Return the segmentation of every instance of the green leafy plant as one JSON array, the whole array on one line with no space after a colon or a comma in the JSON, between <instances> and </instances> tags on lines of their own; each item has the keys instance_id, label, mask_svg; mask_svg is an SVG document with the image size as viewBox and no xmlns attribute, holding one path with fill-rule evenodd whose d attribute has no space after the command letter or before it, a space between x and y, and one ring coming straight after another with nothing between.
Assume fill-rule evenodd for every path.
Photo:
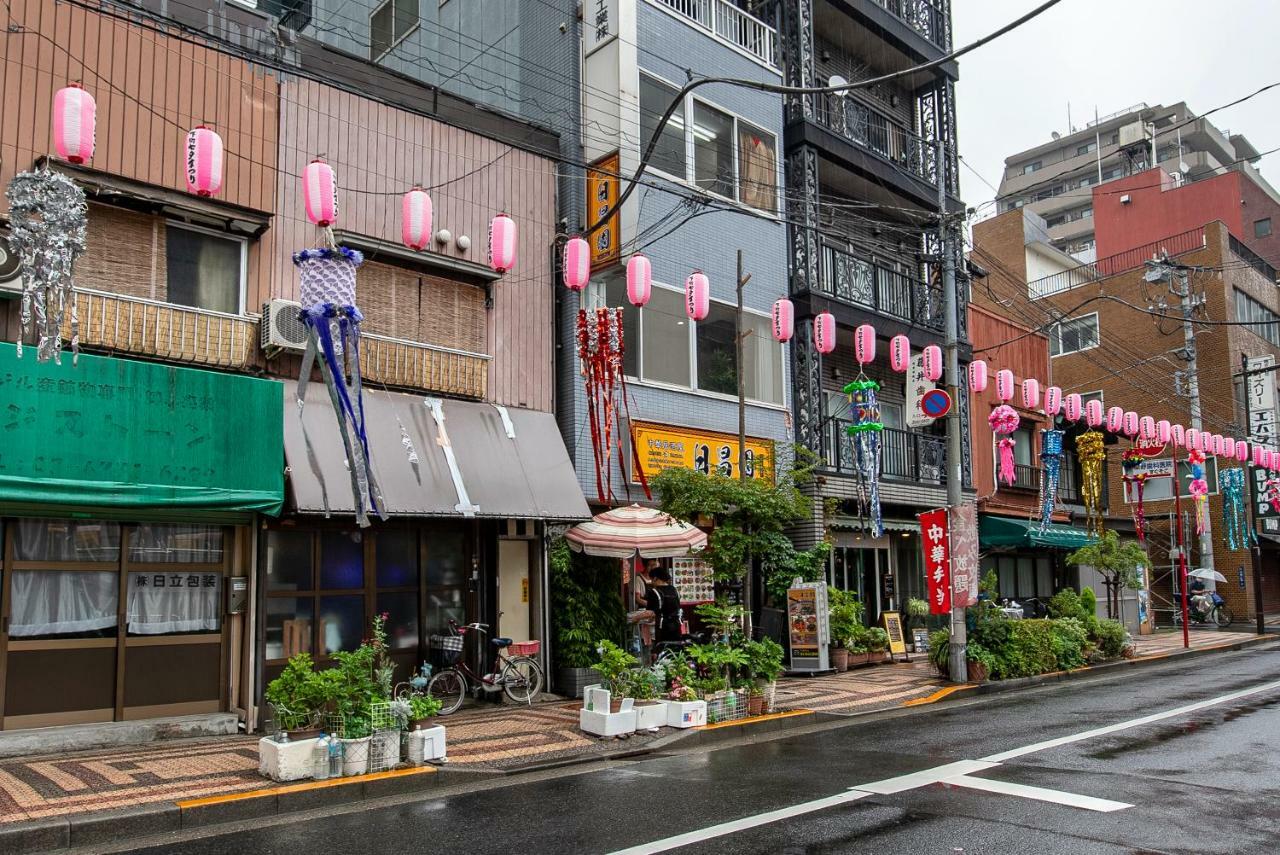
<instances>
[{"instance_id":1,"label":"green leafy plant","mask_svg":"<svg viewBox=\"0 0 1280 855\"><path fill-rule=\"evenodd\" d=\"M745 611L743 607L729 604L722 599L715 602L699 604L694 610L707 628L711 631L714 638L734 643L739 643L743 639L742 627Z\"/></svg>"},{"instance_id":2,"label":"green leafy plant","mask_svg":"<svg viewBox=\"0 0 1280 855\"><path fill-rule=\"evenodd\" d=\"M980 643L969 641L966 646L966 658L969 663L976 663L984 668L988 677L994 673L998 664L997 657Z\"/></svg>"},{"instance_id":3,"label":"green leafy plant","mask_svg":"<svg viewBox=\"0 0 1280 855\"><path fill-rule=\"evenodd\" d=\"M1080 595L1073 589L1068 588L1059 591L1051 597L1047 605L1048 613L1051 618L1059 619L1066 618L1084 619L1086 613L1083 607Z\"/></svg>"},{"instance_id":4,"label":"green leafy plant","mask_svg":"<svg viewBox=\"0 0 1280 855\"><path fill-rule=\"evenodd\" d=\"M1051 621L1052 645L1058 670L1069 670L1083 666L1086 661L1086 646L1090 644L1088 638L1088 632L1082 621L1076 618L1066 618Z\"/></svg>"},{"instance_id":5,"label":"green leafy plant","mask_svg":"<svg viewBox=\"0 0 1280 855\"><path fill-rule=\"evenodd\" d=\"M598 642L604 638L618 643L624 639L625 611L620 594L620 577L617 561L572 553L562 536L553 542L550 549L550 594L554 641L552 648L558 668L589 668L596 659Z\"/></svg>"},{"instance_id":6,"label":"green leafy plant","mask_svg":"<svg viewBox=\"0 0 1280 855\"><path fill-rule=\"evenodd\" d=\"M409 711L408 718L414 720L429 718L437 715L442 707L442 702L428 695L412 694L408 696Z\"/></svg>"},{"instance_id":7,"label":"green leafy plant","mask_svg":"<svg viewBox=\"0 0 1280 855\"><path fill-rule=\"evenodd\" d=\"M321 711L330 700L329 690L324 679L316 672L310 654L303 652L292 656L279 676L269 683L264 697L273 707L279 726L287 730L300 730L312 726Z\"/></svg>"},{"instance_id":8,"label":"green leafy plant","mask_svg":"<svg viewBox=\"0 0 1280 855\"><path fill-rule=\"evenodd\" d=\"M653 700L658 698L664 693L664 675L660 671L650 668L637 668L630 670L626 676L627 688L626 696L638 700Z\"/></svg>"},{"instance_id":9,"label":"green leafy plant","mask_svg":"<svg viewBox=\"0 0 1280 855\"><path fill-rule=\"evenodd\" d=\"M615 697L623 697L630 686L628 673L638 665L638 658L607 639L600 639L597 647L598 659L592 666L600 676L604 685Z\"/></svg>"},{"instance_id":10,"label":"green leafy plant","mask_svg":"<svg viewBox=\"0 0 1280 855\"><path fill-rule=\"evenodd\" d=\"M917 598L908 598L906 605L906 613L910 622L915 623L925 621L930 613L928 601Z\"/></svg>"},{"instance_id":11,"label":"green leafy plant","mask_svg":"<svg viewBox=\"0 0 1280 855\"><path fill-rule=\"evenodd\" d=\"M1081 609L1087 615L1096 615L1097 609L1097 600L1096 595L1092 588L1086 586L1081 590L1080 597Z\"/></svg>"},{"instance_id":12,"label":"green leafy plant","mask_svg":"<svg viewBox=\"0 0 1280 855\"><path fill-rule=\"evenodd\" d=\"M949 669L950 643L950 632L946 629L939 629L929 634L929 645L928 658L930 663L942 674L947 674Z\"/></svg>"},{"instance_id":13,"label":"green leafy plant","mask_svg":"<svg viewBox=\"0 0 1280 855\"><path fill-rule=\"evenodd\" d=\"M829 631L832 642L838 646L848 647L858 639L859 633L862 628L863 606L852 592L833 588L828 590Z\"/></svg>"},{"instance_id":14,"label":"green leafy plant","mask_svg":"<svg viewBox=\"0 0 1280 855\"><path fill-rule=\"evenodd\" d=\"M1130 642L1129 633L1123 624L1118 621L1108 619L1098 621L1092 634L1103 657L1114 658L1122 655L1126 647Z\"/></svg>"},{"instance_id":15,"label":"green leafy plant","mask_svg":"<svg viewBox=\"0 0 1280 855\"><path fill-rule=\"evenodd\" d=\"M771 682L777 680L784 671L784 649L772 639L768 637L748 642L742 647L748 660L747 669L754 679L765 682Z\"/></svg>"},{"instance_id":16,"label":"green leafy plant","mask_svg":"<svg viewBox=\"0 0 1280 855\"><path fill-rule=\"evenodd\" d=\"M1109 618L1115 617L1119 604L1120 591L1124 588L1137 589L1140 585L1138 568L1150 569L1151 563L1144 549L1135 541L1120 542L1118 535L1113 529L1105 529L1100 537L1067 556L1066 563L1075 566L1088 566L1103 576L1107 589L1107 613Z\"/></svg>"},{"instance_id":17,"label":"green leafy plant","mask_svg":"<svg viewBox=\"0 0 1280 855\"><path fill-rule=\"evenodd\" d=\"M889 637L887 631L880 627L871 627L866 630L864 643L870 652L883 652L889 650Z\"/></svg>"}]
</instances>

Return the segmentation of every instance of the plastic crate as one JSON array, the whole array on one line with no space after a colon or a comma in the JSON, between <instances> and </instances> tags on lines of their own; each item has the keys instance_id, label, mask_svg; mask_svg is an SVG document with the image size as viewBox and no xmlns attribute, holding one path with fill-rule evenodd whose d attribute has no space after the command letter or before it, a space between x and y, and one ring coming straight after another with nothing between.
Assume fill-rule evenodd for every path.
<instances>
[{"instance_id":1,"label":"plastic crate","mask_svg":"<svg viewBox=\"0 0 1280 855\"><path fill-rule=\"evenodd\" d=\"M536 656L540 651L540 641L536 640L529 641L513 642L504 650L505 654L511 657L518 656Z\"/></svg>"}]
</instances>

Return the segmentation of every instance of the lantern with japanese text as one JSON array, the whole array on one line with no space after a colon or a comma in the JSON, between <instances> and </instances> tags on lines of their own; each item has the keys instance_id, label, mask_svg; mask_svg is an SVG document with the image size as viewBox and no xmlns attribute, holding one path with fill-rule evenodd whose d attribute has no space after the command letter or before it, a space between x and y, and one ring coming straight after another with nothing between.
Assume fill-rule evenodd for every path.
<instances>
[{"instance_id":1,"label":"lantern with japanese text","mask_svg":"<svg viewBox=\"0 0 1280 855\"><path fill-rule=\"evenodd\" d=\"M500 213L492 219L489 232L489 248L488 257L491 268L499 273L505 273L513 267L516 259L517 239L516 223L504 213Z\"/></svg>"},{"instance_id":2,"label":"lantern with japanese text","mask_svg":"<svg viewBox=\"0 0 1280 855\"><path fill-rule=\"evenodd\" d=\"M1175 424L1171 426L1171 441L1180 447L1185 447L1186 437L1186 428L1181 424Z\"/></svg>"},{"instance_id":3,"label":"lantern with japanese text","mask_svg":"<svg viewBox=\"0 0 1280 855\"><path fill-rule=\"evenodd\" d=\"M814 348L820 354L830 354L836 347L836 325L834 315L823 311L814 317L813 326Z\"/></svg>"},{"instance_id":4,"label":"lantern with japanese text","mask_svg":"<svg viewBox=\"0 0 1280 855\"><path fill-rule=\"evenodd\" d=\"M1189 450L1203 451L1203 445L1202 432L1193 428L1185 430L1185 447Z\"/></svg>"},{"instance_id":5,"label":"lantern with japanese text","mask_svg":"<svg viewBox=\"0 0 1280 855\"><path fill-rule=\"evenodd\" d=\"M220 189L223 182L224 158L224 149L221 137L215 131L201 124L190 131L186 139L186 183L189 191L203 197L214 196Z\"/></svg>"},{"instance_id":6,"label":"lantern with japanese text","mask_svg":"<svg viewBox=\"0 0 1280 855\"><path fill-rule=\"evenodd\" d=\"M699 271L695 271L686 278L685 289L685 303L686 313L689 318L696 322L704 320L709 312L709 281L706 275Z\"/></svg>"},{"instance_id":7,"label":"lantern with japanese text","mask_svg":"<svg viewBox=\"0 0 1280 855\"><path fill-rule=\"evenodd\" d=\"M774 302L771 313L771 327L773 338L779 342L788 342L794 334L794 307L790 299L782 298Z\"/></svg>"},{"instance_id":8,"label":"lantern with japanese text","mask_svg":"<svg viewBox=\"0 0 1280 855\"><path fill-rule=\"evenodd\" d=\"M943 363L943 354L941 348L936 345L927 345L922 352L922 364L925 377L929 382L935 382L942 377L944 368Z\"/></svg>"},{"instance_id":9,"label":"lantern with japanese text","mask_svg":"<svg viewBox=\"0 0 1280 855\"><path fill-rule=\"evenodd\" d=\"M1141 439L1146 440L1154 440L1156 437L1156 426L1155 419L1150 416L1143 416L1139 418L1138 429L1138 434Z\"/></svg>"},{"instance_id":10,"label":"lantern with japanese text","mask_svg":"<svg viewBox=\"0 0 1280 855\"><path fill-rule=\"evenodd\" d=\"M1063 399L1061 387L1056 386L1050 386L1045 391L1045 403L1044 410L1046 414L1052 417L1057 415L1061 412L1063 404Z\"/></svg>"},{"instance_id":11,"label":"lantern with japanese text","mask_svg":"<svg viewBox=\"0 0 1280 855\"><path fill-rule=\"evenodd\" d=\"M982 360L974 360L968 365L969 383L970 391L976 393L982 393L987 389L988 383L988 364Z\"/></svg>"},{"instance_id":12,"label":"lantern with japanese text","mask_svg":"<svg viewBox=\"0 0 1280 855\"><path fill-rule=\"evenodd\" d=\"M303 185L304 205L307 217L312 223L323 228L331 227L338 219L338 204L336 192L336 177L333 169L320 158L309 163L303 170Z\"/></svg>"},{"instance_id":13,"label":"lantern with japanese text","mask_svg":"<svg viewBox=\"0 0 1280 855\"><path fill-rule=\"evenodd\" d=\"M75 82L55 93L53 111L53 133L55 150L60 157L74 164L82 164L93 158L96 144L96 103L94 97Z\"/></svg>"},{"instance_id":14,"label":"lantern with japanese text","mask_svg":"<svg viewBox=\"0 0 1280 855\"><path fill-rule=\"evenodd\" d=\"M1123 414L1122 425L1122 430L1126 436L1132 438L1138 435L1140 424L1140 419L1137 413L1133 411L1127 411Z\"/></svg>"},{"instance_id":15,"label":"lantern with japanese text","mask_svg":"<svg viewBox=\"0 0 1280 855\"><path fill-rule=\"evenodd\" d=\"M652 288L651 264L649 258L639 253L632 255L628 261L626 274L627 282L627 299L633 306L642 307L648 303L651 297ZM775 340L777 337L776 314L775 315ZM777 339L783 342L787 339Z\"/></svg>"},{"instance_id":16,"label":"lantern with japanese text","mask_svg":"<svg viewBox=\"0 0 1280 855\"><path fill-rule=\"evenodd\" d=\"M1013 398L1015 381L1014 375L1012 371L1008 369L1002 369L996 372L996 392L997 396L1002 403L1007 402Z\"/></svg>"},{"instance_id":17,"label":"lantern with japanese text","mask_svg":"<svg viewBox=\"0 0 1280 855\"><path fill-rule=\"evenodd\" d=\"M1107 431L1114 433L1120 433L1123 428L1124 412L1122 408L1117 406L1113 406L1107 409L1106 426Z\"/></svg>"},{"instance_id":18,"label":"lantern with japanese text","mask_svg":"<svg viewBox=\"0 0 1280 855\"><path fill-rule=\"evenodd\" d=\"M402 199L402 243L414 251L421 251L430 245L433 234L432 222L433 218L432 200L428 194L418 186L405 193Z\"/></svg>"},{"instance_id":19,"label":"lantern with japanese text","mask_svg":"<svg viewBox=\"0 0 1280 855\"><path fill-rule=\"evenodd\" d=\"M1101 401L1097 399L1089 400L1085 405L1085 409L1086 421L1089 427L1096 428L1104 425L1103 405Z\"/></svg>"},{"instance_id":20,"label":"lantern with japanese text","mask_svg":"<svg viewBox=\"0 0 1280 855\"><path fill-rule=\"evenodd\" d=\"M1215 456L1223 456L1224 452L1224 437L1219 434L1213 434L1210 438L1210 444L1207 451ZM1232 451L1235 451L1233 446Z\"/></svg>"},{"instance_id":21,"label":"lantern with japanese text","mask_svg":"<svg viewBox=\"0 0 1280 855\"><path fill-rule=\"evenodd\" d=\"M1022 406L1026 409L1034 409L1039 405L1040 393L1040 385L1038 380L1033 378L1023 379L1021 386L1021 394Z\"/></svg>"},{"instance_id":22,"label":"lantern with japanese text","mask_svg":"<svg viewBox=\"0 0 1280 855\"><path fill-rule=\"evenodd\" d=\"M893 370L900 373L906 372L909 368L911 354L909 337L900 334L892 337L890 341L890 363Z\"/></svg>"},{"instance_id":23,"label":"lantern with japanese text","mask_svg":"<svg viewBox=\"0 0 1280 855\"><path fill-rule=\"evenodd\" d=\"M1082 415L1083 408L1081 395L1077 393L1071 393L1065 396L1064 403L1064 416L1067 421L1074 422L1078 422Z\"/></svg>"},{"instance_id":24,"label":"lantern with japanese text","mask_svg":"<svg viewBox=\"0 0 1280 855\"><path fill-rule=\"evenodd\" d=\"M876 333L874 327L869 324L862 324L857 327L854 334L855 358L860 367L874 361L876 348Z\"/></svg>"},{"instance_id":25,"label":"lantern with japanese text","mask_svg":"<svg viewBox=\"0 0 1280 855\"><path fill-rule=\"evenodd\" d=\"M564 252L563 267L563 280L566 287L574 291L581 291L585 289L590 279L590 246L586 240L580 237L574 237L566 241Z\"/></svg>"},{"instance_id":26,"label":"lantern with japanese text","mask_svg":"<svg viewBox=\"0 0 1280 855\"><path fill-rule=\"evenodd\" d=\"M1235 455L1237 462L1244 463L1249 460L1249 444L1243 440L1235 440Z\"/></svg>"},{"instance_id":27,"label":"lantern with japanese text","mask_svg":"<svg viewBox=\"0 0 1280 855\"><path fill-rule=\"evenodd\" d=\"M1172 424L1167 420L1159 420L1156 424L1156 437L1158 442L1163 445L1168 445L1172 437Z\"/></svg>"},{"instance_id":28,"label":"lantern with japanese text","mask_svg":"<svg viewBox=\"0 0 1280 855\"><path fill-rule=\"evenodd\" d=\"M1255 443L1252 448L1252 462L1254 466L1261 467L1265 465L1266 455L1266 450Z\"/></svg>"}]
</instances>

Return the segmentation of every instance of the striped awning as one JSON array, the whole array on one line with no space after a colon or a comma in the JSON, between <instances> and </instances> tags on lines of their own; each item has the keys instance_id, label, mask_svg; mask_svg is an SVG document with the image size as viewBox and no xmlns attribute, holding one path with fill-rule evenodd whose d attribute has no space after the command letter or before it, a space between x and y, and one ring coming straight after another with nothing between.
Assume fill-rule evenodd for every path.
<instances>
[{"instance_id":1,"label":"striped awning","mask_svg":"<svg viewBox=\"0 0 1280 855\"><path fill-rule=\"evenodd\" d=\"M658 510L634 504L628 507L615 509L598 514L589 521L575 526L564 535L571 549L600 557L630 558L638 554L642 558L680 557L706 547L707 535L697 528Z\"/></svg>"}]
</instances>

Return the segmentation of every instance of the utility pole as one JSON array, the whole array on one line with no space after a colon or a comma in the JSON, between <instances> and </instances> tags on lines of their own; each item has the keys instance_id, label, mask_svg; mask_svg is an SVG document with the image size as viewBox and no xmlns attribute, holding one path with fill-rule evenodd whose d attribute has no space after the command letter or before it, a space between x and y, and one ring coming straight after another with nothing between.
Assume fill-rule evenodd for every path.
<instances>
[{"instance_id":1,"label":"utility pole","mask_svg":"<svg viewBox=\"0 0 1280 855\"><path fill-rule=\"evenodd\" d=\"M754 476L754 469L748 475L746 436L746 406L745 361L744 357L746 332L744 328L744 288L751 278L750 274L744 274L743 250L739 249L737 255L735 333L738 401L738 440L739 444L738 467L740 480L745 481ZM752 639L752 593L754 585L753 556L747 554L748 563L743 581L744 632L748 639Z\"/></svg>"},{"instance_id":2,"label":"utility pole","mask_svg":"<svg viewBox=\"0 0 1280 855\"><path fill-rule=\"evenodd\" d=\"M955 278L954 257L951 250L949 220L947 209L947 161L943 143L940 138L936 144L939 227L939 250L941 254L944 292L944 345L946 368L946 383L954 405L946 418L946 445L947 467L946 487L948 511L958 508L962 501L962 469L961 430L968 430L960 421L959 393L962 387L959 371L959 302ZM967 682L967 632L965 608L955 604L954 578L952 580L952 604L949 655L949 673L953 682Z\"/></svg>"}]
</instances>

